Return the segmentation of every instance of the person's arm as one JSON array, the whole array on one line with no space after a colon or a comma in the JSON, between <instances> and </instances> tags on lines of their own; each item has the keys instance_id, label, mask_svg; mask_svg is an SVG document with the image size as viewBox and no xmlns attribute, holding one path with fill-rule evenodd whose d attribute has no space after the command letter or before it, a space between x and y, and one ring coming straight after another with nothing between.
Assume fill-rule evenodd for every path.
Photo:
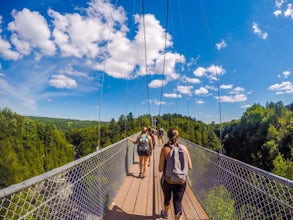
<instances>
[{"instance_id":1,"label":"person's arm","mask_svg":"<svg viewBox=\"0 0 293 220\"><path fill-rule=\"evenodd\" d=\"M188 162L188 169L191 170L192 168L192 164L189 152L187 148L185 148L186 150Z\"/></svg>"},{"instance_id":2,"label":"person's arm","mask_svg":"<svg viewBox=\"0 0 293 220\"><path fill-rule=\"evenodd\" d=\"M151 136L149 135L148 134L148 138L150 146L150 151L154 150L153 149L153 141L151 140L153 140Z\"/></svg>"},{"instance_id":3,"label":"person's arm","mask_svg":"<svg viewBox=\"0 0 293 220\"><path fill-rule=\"evenodd\" d=\"M139 135L136 140L135 140L130 137L126 138L134 144L138 144L140 137L139 139Z\"/></svg>"},{"instance_id":4,"label":"person's arm","mask_svg":"<svg viewBox=\"0 0 293 220\"><path fill-rule=\"evenodd\" d=\"M162 148L161 151L159 161L159 172L163 172L164 168L164 164L165 160L164 155L164 148Z\"/></svg>"}]
</instances>

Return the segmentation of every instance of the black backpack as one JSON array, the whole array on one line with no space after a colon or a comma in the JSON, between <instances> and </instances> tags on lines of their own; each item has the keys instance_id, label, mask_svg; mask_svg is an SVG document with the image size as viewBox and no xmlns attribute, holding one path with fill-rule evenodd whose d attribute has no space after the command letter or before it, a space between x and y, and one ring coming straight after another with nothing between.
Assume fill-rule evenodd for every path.
<instances>
[{"instance_id":1,"label":"black backpack","mask_svg":"<svg viewBox=\"0 0 293 220\"><path fill-rule=\"evenodd\" d=\"M149 141L149 140L146 134L142 134L139 141L137 145L137 151L141 152L150 150Z\"/></svg>"}]
</instances>

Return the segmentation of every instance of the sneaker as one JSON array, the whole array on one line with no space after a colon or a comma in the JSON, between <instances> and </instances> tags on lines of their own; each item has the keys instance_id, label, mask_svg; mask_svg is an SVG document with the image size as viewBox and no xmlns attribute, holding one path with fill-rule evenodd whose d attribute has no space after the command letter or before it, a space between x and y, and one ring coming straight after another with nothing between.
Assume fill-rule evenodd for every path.
<instances>
[{"instance_id":1,"label":"sneaker","mask_svg":"<svg viewBox=\"0 0 293 220\"><path fill-rule=\"evenodd\" d=\"M162 210L161 213L161 217L164 219L168 219L168 215L166 211L164 210Z\"/></svg>"}]
</instances>

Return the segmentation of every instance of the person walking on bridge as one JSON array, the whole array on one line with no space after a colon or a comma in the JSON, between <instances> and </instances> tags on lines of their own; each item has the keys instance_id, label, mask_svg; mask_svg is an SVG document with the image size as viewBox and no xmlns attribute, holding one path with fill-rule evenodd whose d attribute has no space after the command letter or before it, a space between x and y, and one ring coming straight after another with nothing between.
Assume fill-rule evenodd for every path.
<instances>
[{"instance_id":1,"label":"person walking on bridge","mask_svg":"<svg viewBox=\"0 0 293 220\"><path fill-rule=\"evenodd\" d=\"M144 127L142 130L141 134L139 134L135 140L129 137L128 138L132 143L137 145L137 152L139 159L139 178L143 178L142 179L146 177L146 172L148 159L153 149L152 138L148 133L148 131L147 127Z\"/></svg>"},{"instance_id":2,"label":"person walking on bridge","mask_svg":"<svg viewBox=\"0 0 293 220\"><path fill-rule=\"evenodd\" d=\"M163 191L164 197L164 207L161 213L162 218L167 219L168 217L168 211L170 207L170 202L173 193L173 203L175 211L175 220L182 220L182 209L181 205L183 197L186 187L186 183L188 172L188 170L192 169L192 164L189 152L186 146L182 145L178 143L179 133L177 129L171 128L167 134L169 140L168 141L161 150L159 161L159 172L163 172L161 180L161 186Z\"/></svg>"}]
</instances>

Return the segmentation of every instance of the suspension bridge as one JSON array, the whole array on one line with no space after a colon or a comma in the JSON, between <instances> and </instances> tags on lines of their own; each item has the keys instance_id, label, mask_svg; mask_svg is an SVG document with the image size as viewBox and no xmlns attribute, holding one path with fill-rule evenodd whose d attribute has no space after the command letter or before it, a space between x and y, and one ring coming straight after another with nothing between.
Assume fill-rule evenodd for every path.
<instances>
[{"instance_id":1,"label":"suspension bridge","mask_svg":"<svg viewBox=\"0 0 293 220\"><path fill-rule=\"evenodd\" d=\"M157 166L160 149L159 145L155 147L153 159L148 170L148 176L144 179L138 178L138 164L135 146L126 139L124 139L101 150L43 174L32 178L19 184L13 185L0 191L0 219L122 219L161 219L160 212L163 206L163 196L160 187L160 174ZM180 142L188 147L194 168L189 172L188 186L183 199L183 211L184 219L282 219L293 220L293 181L280 177L207 149L181 138ZM173 219L173 212L172 207L169 219Z\"/></svg>"}]
</instances>

